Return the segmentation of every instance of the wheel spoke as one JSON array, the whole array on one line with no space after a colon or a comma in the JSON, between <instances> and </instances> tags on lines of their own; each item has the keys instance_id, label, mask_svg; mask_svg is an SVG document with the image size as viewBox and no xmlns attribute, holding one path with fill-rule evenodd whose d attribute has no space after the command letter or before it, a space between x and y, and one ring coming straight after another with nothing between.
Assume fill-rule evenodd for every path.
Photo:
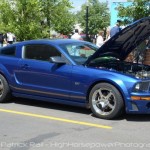
<instances>
[{"instance_id":1,"label":"wheel spoke","mask_svg":"<svg viewBox=\"0 0 150 150\"><path fill-rule=\"evenodd\" d=\"M115 106L110 103L109 102L107 106L113 110Z\"/></svg>"},{"instance_id":2,"label":"wheel spoke","mask_svg":"<svg viewBox=\"0 0 150 150\"><path fill-rule=\"evenodd\" d=\"M96 105L98 102L99 101L93 100L92 101L93 105Z\"/></svg>"},{"instance_id":3,"label":"wheel spoke","mask_svg":"<svg viewBox=\"0 0 150 150\"><path fill-rule=\"evenodd\" d=\"M110 91L107 96L106 95L107 100L113 95Z\"/></svg>"},{"instance_id":4,"label":"wheel spoke","mask_svg":"<svg viewBox=\"0 0 150 150\"><path fill-rule=\"evenodd\" d=\"M101 89L99 89L98 92L99 96L102 98L104 96Z\"/></svg>"}]
</instances>

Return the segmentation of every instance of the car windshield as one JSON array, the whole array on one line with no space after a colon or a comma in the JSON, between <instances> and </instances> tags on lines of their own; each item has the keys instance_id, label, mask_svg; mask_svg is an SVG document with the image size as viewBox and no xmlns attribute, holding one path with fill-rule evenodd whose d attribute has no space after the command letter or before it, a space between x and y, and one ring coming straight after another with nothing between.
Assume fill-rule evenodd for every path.
<instances>
[{"instance_id":1,"label":"car windshield","mask_svg":"<svg viewBox=\"0 0 150 150\"><path fill-rule=\"evenodd\" d=\"M94 44L85 42L86 43L82 42L78 42L80 43L75 43L61 44L60 47L66 51L75 62L79 65L80 65L84 64L86 60L98 50L98 47L95 45Z\"/></svg>"}]
</instances>

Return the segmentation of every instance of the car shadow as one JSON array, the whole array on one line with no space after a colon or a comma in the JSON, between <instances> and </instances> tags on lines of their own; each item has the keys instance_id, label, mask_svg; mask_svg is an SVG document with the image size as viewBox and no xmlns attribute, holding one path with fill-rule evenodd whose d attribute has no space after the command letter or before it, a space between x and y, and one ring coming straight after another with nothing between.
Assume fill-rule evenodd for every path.
<instances>
[{"instance_id":1,"label":"car shadow","mask_svg":"<svg viewBox=\"0 0 150 150\"><path fill-rule=\"evenodd\" d=\"M91 110L89 109L83 108L85 107L80 107L67 105L55 103L43 101L33 100L21 98L15 98L12 102L17 104L26 105L37 107L45 108L47 109L51 109L65 111L79 113L87 114L88 115L92 114Z\"/></svg>"},{"instance_id":2,"label":"car shadow","mask_svg":"<svg viewBox=\"0 0 150 150\"><path fill-rule=\"evenodd\" d=\"M150 114L127 114L126 113L125 118L127 121L131 121L134 122L132 121L137 122L149 122L150 120Z\"/></svg>"},{"instance_id":3,"label":"car shadow","mask_svg":"<svg viewBox=\"0 0 150 150\"><path fill-rule=\"evenodd\" d=\"M118 121L125 120L131 122L146 122L150 121L150 114L124 114L126 113L123 114L120 116L114 119L110 120L111 121ZM99 120L99 118L95 116L95 115L91 113L91 116L95 118L98 118Z\"/></svg>"},{"instance_id":4,"label":"car shadow","mask_svg":"<svg viewBox=\"0 0 150 150\"><path fill-rule=\"evenodd\" d=\"M90 109L87 109L83 107L80 107L67 105L55 103L43 101L33 100L21 98L16 98L14 99L10 102L8 103L14 103L23 105L27 105L31 106L44 108L49 109L59 110L64 111L84 114L89 115L95 118L100 119L94 115L91 111ZM146 122L150 121L150 114L125 114L125 113L119 117L115 119L112 120L115 121L119 121L124 120L134 122Z\"/></svg>"}]
</instances>

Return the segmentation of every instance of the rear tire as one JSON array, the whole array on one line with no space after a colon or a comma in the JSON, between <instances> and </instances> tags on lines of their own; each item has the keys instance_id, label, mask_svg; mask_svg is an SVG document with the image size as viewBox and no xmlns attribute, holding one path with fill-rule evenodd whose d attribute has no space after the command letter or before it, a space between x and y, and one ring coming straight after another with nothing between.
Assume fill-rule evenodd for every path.
<instances>
[{"instance_id":1,"label":"rear tire","mask_svg":"<svg viewBox=\"0 0 150 150\"><path fill-rule=\"evenodd\" d=\"M116 88L112 85L108 83L98 83L100 84L96 84L92 89L89 96L89 101L90 107L94 115L100 118L105 119L113 119L121 115L124 109L124 104L123 99L121 94L118 90L117 88Z\"/></svg>"},{"instance_id":2,"label":"rear tire","mask_svg":"<svg viewBox=\"0 0 150 150\"><path fill-rule=\"evenodd\" d=\"M4 77L4 76L0 74L0 103L3 103L8 101L9 99L10 101L11 94L10 93L10 89L8 83Z\"/></svg>"}]
</instances>

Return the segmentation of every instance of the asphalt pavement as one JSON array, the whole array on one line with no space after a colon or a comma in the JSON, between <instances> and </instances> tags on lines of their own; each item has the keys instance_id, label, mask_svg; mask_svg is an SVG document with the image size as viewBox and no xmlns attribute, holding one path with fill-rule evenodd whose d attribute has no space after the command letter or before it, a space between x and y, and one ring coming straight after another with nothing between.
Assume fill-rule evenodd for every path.
<instances>
[{"instance_id":1,"label":"asphalt pavement","mask_svg":"<svg viewBox=\"0 0 150 150\"><path fill-rule=\"evenodd\" d=\"M97 150L97 149L116 150L128 149L135 150L141 149L144 150L148 150L150 147L149 132L150 134L150 115L125 115L120 118L116 120L105 120L94 117L91 111L84 108L75 107L56 104L44 102L34 101L27 99L16 99L8 103L0 104L0 150L46 150L53 149L51 150L59 149L68 150L77 149L82 150L86 149Z\"/></svg>"}]
</instances>

